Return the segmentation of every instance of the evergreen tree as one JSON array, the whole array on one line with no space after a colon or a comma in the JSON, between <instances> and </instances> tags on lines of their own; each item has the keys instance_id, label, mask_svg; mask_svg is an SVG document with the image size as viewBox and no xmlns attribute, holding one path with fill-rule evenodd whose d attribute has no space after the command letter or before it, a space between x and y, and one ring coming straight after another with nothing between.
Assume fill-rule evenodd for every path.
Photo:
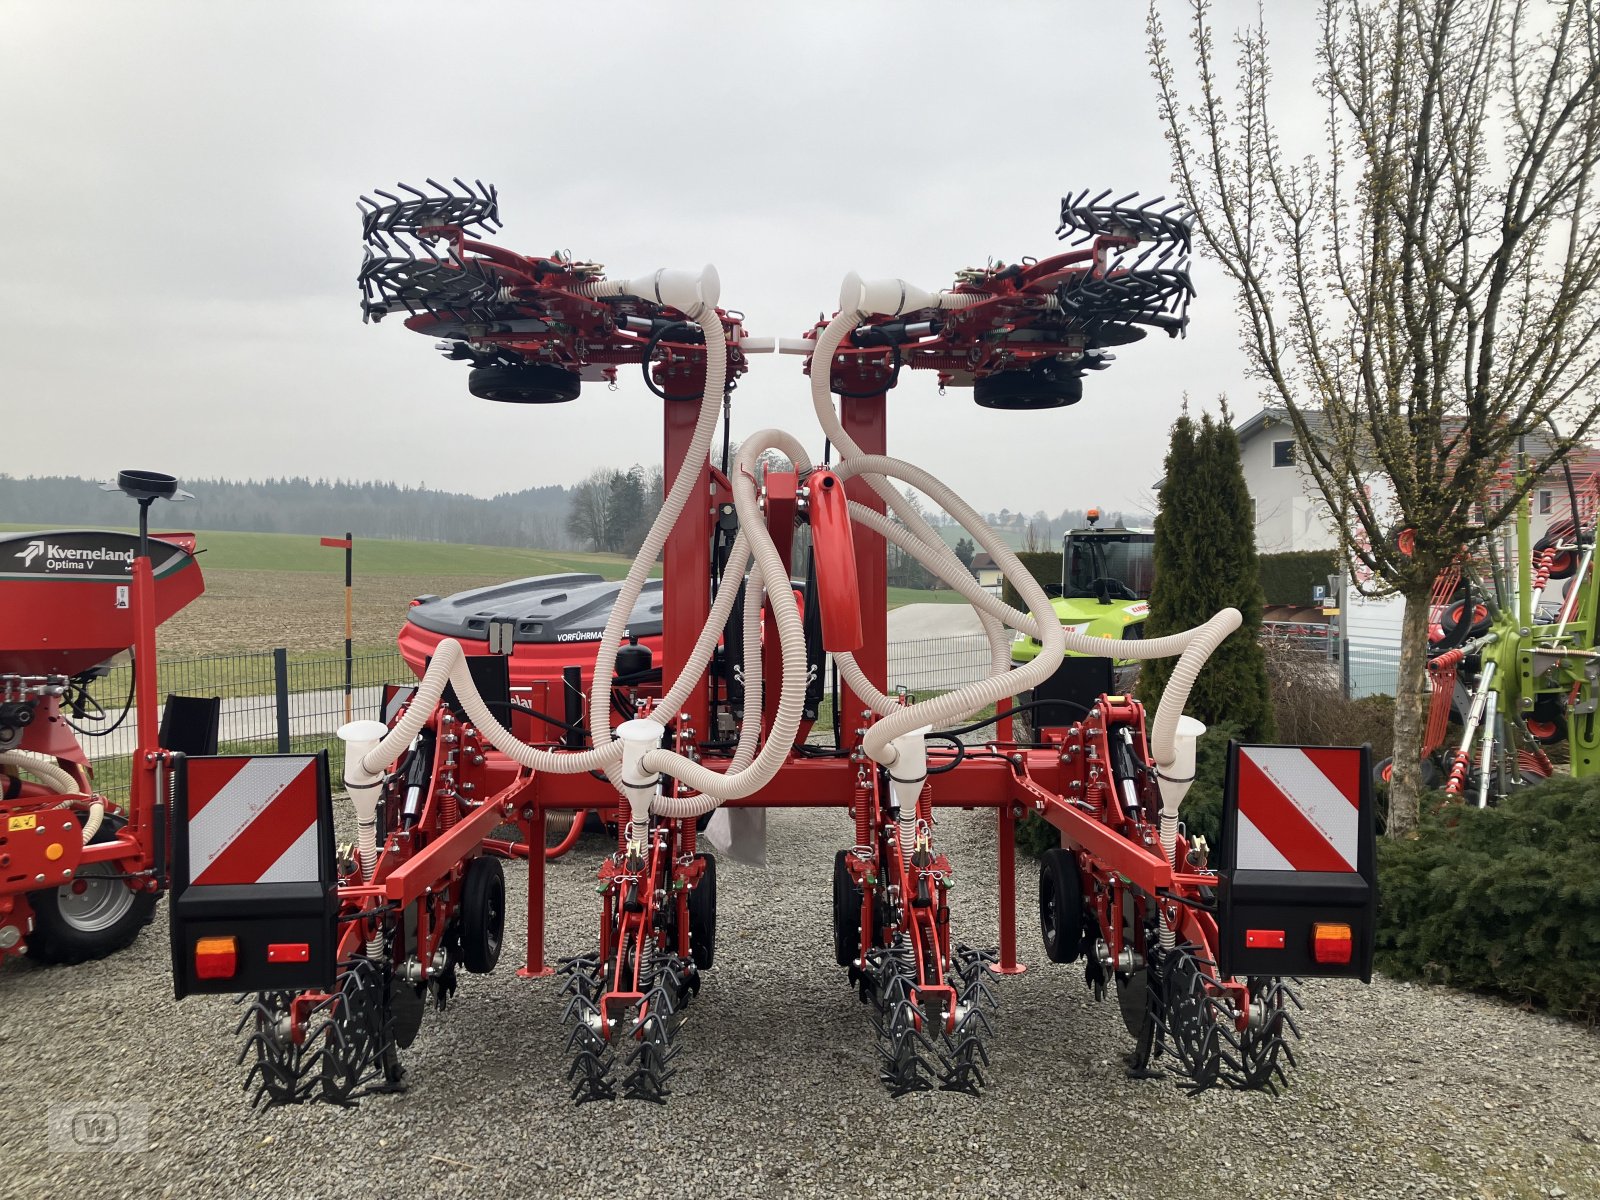
<instances>
[{"instance_id":1,"label":"evergreen tree","mask_svg":"<svg viewBox=\"0 0 1600 1200\"><path fill-rule=\"evenodd\" d=\"M1155 580L1145 637L1161 637L1201 623L1223 607L1236 607L1243 616L1243 625L1218 648L1198 676L1186 710L1209 725L1227 722L1239 727L1241 737L1255 742L1272 740L1275 730L1260 634L1264 597L1259 580L1250 499L1244 480L1237 438L1227 420L1214 421L1206 414L1196 423L1185 410L1173 427L1155 526ZM1152 712L1172 672L1176 658L1148 661L1142 666L1138 692Z\"/></svg>"},{"instance_id":2,"label":"evergreen tree","mask_svg":"<svg viewBox=\"0 0 1600 1200\"><path fill-rule=\"evenodd\" d=\"M970 538L962 537L956 543L954 547L954 553L964 566L970 571L972 567L972 563L976 553L976 545Z\"/></svg>"}]
</instances>

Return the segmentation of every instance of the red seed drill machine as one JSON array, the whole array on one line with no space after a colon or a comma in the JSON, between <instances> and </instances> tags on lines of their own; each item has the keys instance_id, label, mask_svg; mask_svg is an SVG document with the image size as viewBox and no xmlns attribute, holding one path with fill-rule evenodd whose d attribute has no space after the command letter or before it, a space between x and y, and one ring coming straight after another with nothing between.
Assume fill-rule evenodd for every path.
<instances>
[{"instance_id":1,"label":"red seed drill machine","mask_svg":"<svg viewBox=\"0 0 1600 1200\"><path fill-rule=\"evenodd\" d=\"M183 499L173 478L153 472L123 471L115 485L140 504L140 532L50 531L12 534L0 539L0 961L25 952L39 962L69 964L102 957L130 944L149 921L164 885L165 839L174 750L182 747L215 753L217 701L169 696L160 731L157 724L155 628L204 591L192 534L148 535L148 509L156 499ZM102 736L128 716L135 712L137 735L127 807L120 809L99 792L80 736ZM112 721L91 692L105 662L130 647L134 650L132 681L121 715Z\"/></svg>"},{"instance_id":2,"label":"red seed drill machine","mask_svg":"<svg viewBox=\"0 0 1600 1200\"><path fill-rule=\"evenodd\" d=\"M494 968L504 931L503 857L526 859L529 873L525 975L546 975L544 839L548 814L597 811L617 825L617 847L599 862L596 941L559 963L574 1101L668 1096L679 1024L715 960L716 862L699 849L697 822L720 807L827 807L845 811L831 885L837 963L871 1013L889 1091L984 1087L995 977L1015 972L1014 821L1035 811L1062 834L1042 864L1038 910L1050 960L1080 962L1097 997L1115 990L1134 1043L1129 1070L1148 1074L1157 1055L1192 1087L1271 1088L1292 1062L1289 976L1370 976L1375 898L1370 776L1365 749L1238 746L1231 753L1223 860L1211 865L1178 820L1200 726L1181 711L1205 658L1240 622L1229 609L1176 636L1117 644L1119 657L1180 659L1153 718L1130 696L1100 695L1021 745L1010 739L1011 698L1041 685L1069 651L1096 655L1105 643L1064 631L1043 591L968 505L924 469L886 455L887 398L903 368L930 370L989 409L1040 410L1078 402L1084 376L1154 328L1177 334L1186 323L1188 226L1180 208L1084 194L1063 202L1059 233L1073 244L1054 256L961 271L946 292L847 275L836 315L794 342L757 344L720 300L716 271L660 270L622 282L568 256L524 256L481 240L499 226L495 190L458 180L364 198L363 311L372 320L403 308L407 326L470 365L473 394L506 403L563 403L636 363L663 407L666 494L662 510L610 605L584 668L536 678L518 647L544 637L537 614L480 611L484 655L440 635L415 689L396 697L389 720L346 726L344 777L358 821L355 847L335 853L328 785L316 759L190 761L174 828L173 962L178 992L248 992L241 1028L257 1101L351 1100L401 1083L399 1052L418 1034L426 998L442 1003L467 971ZM993 653L985 678L919 702L886 690L885 547L892 540L976 606ZM762 429L712 463L716 426L753 351L803 351L825 454L785 431ZM994 950L952 926L948 895L957 867L939 845L937 814L947 806L995 810L1001 919ZM983 590L890 481L907 483L951 513L1013 580L1027 612ZM626 639L651 566L663 560L660 654ZM836 669L833 730L817 726L826 658ZM1011 630L1041 639L1035 662L1010 670ZM793 469L762 468L774 449Z\"/></svg>"}]
</instances>

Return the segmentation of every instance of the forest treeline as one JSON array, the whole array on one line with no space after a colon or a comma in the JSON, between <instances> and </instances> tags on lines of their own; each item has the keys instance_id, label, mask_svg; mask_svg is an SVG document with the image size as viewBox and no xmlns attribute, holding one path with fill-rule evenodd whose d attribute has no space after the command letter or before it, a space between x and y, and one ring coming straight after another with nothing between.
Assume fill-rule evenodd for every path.
<instances>
[{"instance_id":1,"label":"forest treeline","mask_svg":"<svg viewBox=\"0 0 1600 1200\"><path fill-rule=\"evenodd\" d=\"M661 505L662 468L634 466L626 470L599 468L575 486L549 485L487 498L386 482L366 483L290 478L258 480L184 480L182 485L195 499L154 515L157 528L329 535L351 531L355 536L558 550L603 550L632 555ZM67 476L16 477L0 473L0 522L42 526L132 526L137 521L134 503L118 492L101 490L100 481ZM1083 524L1083 509L1066 509L1052 516L1042 511L1027 514L1004 509L984 516L1015 547L1057 549L1062 531ZM911 495L908 499L937 527L949 520ZM1114 524L1122 514L1106 513L1102 524Z\"/></svg>"},{"instance_id":2,"label":"forest treeline","mask_svg":"<svg viewBox=\"0 0 1600 1200\"><path fill-rule=\"evenodd\" d=\"M157 525L169 528L328 535L350 531L361 537L558 549L588 548L566 531L573 489L555 484L487 498L391 483L357 483L295 478L261 480L184 480L182 485L195 499L155 515ZM99 490L98 481L59 476L20 478L0 474L0 522L47 526L86 525L132 526L137 520L135 505L120 493Z\"/></svg>"}]
</instances>

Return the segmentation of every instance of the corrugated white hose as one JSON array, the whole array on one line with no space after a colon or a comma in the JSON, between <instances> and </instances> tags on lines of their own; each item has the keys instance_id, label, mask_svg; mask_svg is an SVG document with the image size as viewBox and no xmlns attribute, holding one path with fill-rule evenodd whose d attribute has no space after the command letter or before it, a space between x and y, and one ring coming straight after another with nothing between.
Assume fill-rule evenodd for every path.
<instances>
[{"instance_id":1,"label":"corrugated white hose","mask_svg":"<svg viewBox=\"0 0 1600 1200\"><path fill-rule=\"evenodd\" d=\"M1050 615L1066 649L1081 655L1144 660L1182 654L1158 708L1152 728L1152 752L1158 767L1173 763L1176 725L1198 672L1217 645L1240 625L1242 618L1236 609L1224 609L1201 626L1162 638L1112 642L1063 630L1046 600L1042 610ZM1043 594L1011 550L992 533L980 516L938 479L915 465L881 456L858 456L835 467L841 478L870 472L907 481L937 502L987 550L1038 615ZM969 686L974 694L986 693L999 681L1012 692L1038 685L1029 670L1036 667L1048 677L1061 653L1042 646L1039 656L1027 666L1008 673L1006 681L986 680ZM1011 619L1019 614L997 598L975 587L962 591L975 604L1020 627L1022 623ZM963 700L962 688L914 707L921 709L936 705L928 713L938 721L958 718L943 712ZM909 718L904 713L891 716L868 735L867 750L876 760L874 745L885 745L903 729L892 728L880 735L877 729L896 722L908 726Z\"/></svg>"},{"instance_id":2,"label":"corrugated white hose","mask_svg":"<svg viewBox=\"0 0 1600 1200\"><path fill-rule=\"evenodd\" d=\"M612 767L620 762L622 751L611 736L609 693L620 639L650 568L695 487L699 473L695 465L707 458L717 422L726 376L725 338L713 295L690 298L690 291L715 292L715 271L708 267L700 275L698 285L686 277L671 280L679 289L668 301L694 319L706 336L706 375L700 417L677 477L622 586L599 646L591 695L592 750L549 752L526 745L501 726L483 703L471 681L459 643L451 639L441 640L404 718L372 748L347 760L346 783L353 788L370 788L422 728L436 706L447 683L452 683L464 710L490 743L523 766L552 773L571 774ZM574 285L569 291L589 298L644 293L649 279L630 281L600 281ZM656 298L660 298L663 271L655 275Z\"/></svg>"},{"instance_id":3,"label":"corrugated white hose","mask_svg":"<svg viewBox=\"0 0 1600 1200\"><path fill-rule=\"evenodd\" d=\"M867 754L880 764L893 767L899 754L894 741L912 730L931 723L935 726L959 718L1024 689L1036 687L1054 673L1066 648L1066 633L1040 585L1023 568L1013 552L989 529L976 512L936 478L909 463L883 456L859 455L840 462L834 470L842 479L869 474L905 480L927 493L987 549L1005 575L1010 577L1032 612L1043 643L1037 658L1023 667L990 676L924 702L894 711L872 726L862 744ZM857 664L839 655L840 672L854 687L867 683ZM914 546L910 552L925 564L935 558L925 546ZM1104 653L1103 641L1093 652Z\"/></svg>"},{"instance_id":4,"label":"corrugated white hose","mask_svg":"<svg viewBox=\"0 0 1600 1200\"><path fill-rule=\"evenodd\" d=\"M720 773L664 748L652 750L640 761L644 771L665 772L701 796L655 798L651 811L670 818L697 817L717 807L720 802L750 795L763 788L786 762L799 727L807 676L804 628L792 588L781 585L787 581L783 563L766 528L756 488L756 469L761 453L772 447L788 455L801 473L810 469L805 451L792 436L777 430L761 430L747 438L740 449L731 479L741 530L748 535L761 580L780 582L769 593L783 661L780 696L772 732L749 766L738 772ZM750 608L746 608L746 630L750 629ZM685 671L698 669L692 661Z\"/></svg>"},{"instance_id":5,"label":"corrugated white hose","mask_svg":"<svg viewBox=\"0 0 1600 1200\"><path fill-rule=\"evenodd\" d=\"M705 302L693 311L684 310L703 330L705 345L705 376L699 418L673 484L617 594L597 651L590 697L590 732L595 751L608 751L607 764L620 763L620 750L609 752L613 741L609 700L618 648L646 579L670 533L699 484L700 467L708 458L721 410L727 367L724 330L713 303ZM620 790L620 771L608 772ZM700 502L709 503L708 497L700 496Z\"/></svg>"},{"instance_id":6,"label":"corrugated white hose","mask_svg":"<svg viewBox=\"0 0 1600 1200\"><path fill-rule=\"evenodd\" d=\"M80 793L78 781L51 758L26 751L13 750L0 752L0 766L13 766L27 771L52 791L58 794Z\"/></svg>"},{"instance_id":7,"label":"corrugated white hose","mask_svg":"<svg viewBox=\"0 0 1600 1200\"><path fill-rule=\"evenodd\" d=\"M705 624L685 666L659 704L658 711L670 715L678 710L693 689L700 684L705 665L709 663L739 595L739 580L745 576L751 557L743 529L736 535L723 575L723 583L716 596ZM762 583L759 567L749 571L742 626L746 646L759 645L761 617ZM760 720L742 722L729 772L745 767L754 755L759 736ZM759 652L746 662L745 679L747 695L759 695L761 683L761 656Z\"/></svg>"},{"instance_id":8,"label":"corrugated white hose","mask_svg":"<svg viewBox=\"0 0 1600 1200\"><path fill-rule=\"evenodd\" d=\"M79 782L51 758L25 751L0 751L0 765L9 765L27 771L57 795L81 796L85 793ZM99 798L91 797L82 831L82 845L88 845L100 828L104 815L104 804ZM71 807L72 799L61 801L57 807Z\"/></svg>"},{"instance_id":9,"label":"corrugated white hose","mask_svg":"<svg viewBox=\"0 0 1600 1200\"><path fill-rule=\"evenodd\" d=\"M834 407L831 388L832 360L840 345L866 315L878 310L894 316L905 306L951 310L965 308L989 299L988 295L947 293L927 294L899 280L886 280L866 285L853 275L847 276L841 292L840 310L818 337L812 357L811 386L814 411L825 434L839 450L841 460L859 456L864 453L845 428ZM886 478L868 473L862 477L921 543L928 547L941 561L960 563L958 557ZM888 302L880 307L866 307L882 302L884 287L889 287Z\"/></svg>"},{"instance_id":10,"label":"corrugated white hose","mask_svg":"<svg viewBox=\"0 0 1600 1200\"><path fill-rule=\"evenodd\" d=\"M958 309L989 299L985 295L926 294L897 280L868 285L849 275L841 291L840 310L818 338L812 355L811 387L814 410L820 425L845 460L862 454L860 446L852 438L835 411L831 387L832 359L843 341L869 312L869 292L890 285L886 311L892 316L908 304L921 308ZM897 537L894 541L939 576L952 580L961 575L972 576L946 543L927 524L921 516L884 477L870 473L861 476L900 520L920 551ZM885 716L899 706L897 698L886 696L868 682L850 653L835 654L842 675L875 712ZM991 674L1009 670L1009 644L1002 653L1004 630L988 608L978 607L978 615L991 647ZM1031 620L1027 624L1028 633L1037 633Z\"/></svg>"}]
</instances>

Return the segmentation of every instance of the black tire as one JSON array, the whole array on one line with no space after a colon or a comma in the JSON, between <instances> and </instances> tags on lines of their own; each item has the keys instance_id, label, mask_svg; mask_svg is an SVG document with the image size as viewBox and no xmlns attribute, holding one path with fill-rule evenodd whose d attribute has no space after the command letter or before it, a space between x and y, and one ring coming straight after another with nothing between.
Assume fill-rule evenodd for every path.
<instances>
[{"instance_id":1,"label":"black tire","mask_svg":"<svg viewBox=\"0 0 1600 1200\"><path fill-rule=\"evenodd\" d=\"M551 404L568 402L577 398L581 388L580 377L574 372L549 364L523 364L508 366L490 366L474 368L469 375L469 390L475 396L497 402L524 404Z\"/></svg>"},{"instance_id":2,"label":"black tire","mask_svg":"<svg viewBox=\"0 0 1600 1200\"><path fill-rule=\"evenodd\" d=\"M716 865L714 857L708 853L695 856L704 863L704 872L699 882L690 892L688 899L691 955L697 968L702 971L711 969L714 964L716 925Z\"/></svg>"},{"instance_id":3,"label":"black tire","mask_svg":"<svg viewBox=\"0 0 1600 1200\"><path fill-rule=\"evenodd\" d=\"M1549 579L1556 580L1569 578L1576 572L1578 557L1570 550L1558 550L1553 557L1549 575ZM1563 537L1548 533L1536 542L1532 551L1532 558L1535 564L1544 551L1559 544L1563 541L1571 541L1570 526L1567 535Z\"/></svg>"},{"instance_id":4,"label":"black tire","mask_svg":"<svg viewBox=\"0 0 1600 1200\"><path fill-rule=\"evenodd\" d=\"M107 956L130 945L153 917L158 895L148 892L132 892L121 879L111 878L116 870L114 863L82 865L71 884L27 894L34 913L34 930L28 940L28 955L39 963L56 965L73 965ZM90 844L111 841L126 824L125 818L107 815Z\"/></svg>"},{"instance_id":5,"label":"black tire","mask_svg":"<svg viewBox=\"0 0 1600 1200\"><path fill-rule=\"evenodd\" d=\"M1068 850L1053 847L1042 856L1040 871L1039 906L1042 939L1046 956L1055 963L1071 963L1079 957L1083 939L1083 910L1081 876L1075 854Z\"/></svg>"},{"instance_id":6,"label":"black tire","mask_svg":"<svg viewBox=\"0 0 1600 1200\"><path fill-rule=\"evenodd\" d=\"M1443 646L1453 647L1473 638L1481 636L1489 630L1491 619L1487 606L1473 600L1469 589L1464 585L1444 608L1440 620L1440 626L1444 636Z\"/></svg>"},{"instance_id":7,"label":"black tire","mask_svg":"<svg viewBox=\"0 0 1600 1200\"><path fill-rule=\"evenodd\" d=\"M472 973L490 973L494 968L501 953L505 915L505 886L502 866L497 858L483 856L471 860L467 866L463 883L460 919L460 948L462 965Z\"/></svg>"},{"instance_id":8,"label":"black tire","mask_svg":"<svg viewBox=\"0 0 1600 1200\"><path fill-rule=\"evenodd\" d=\"M1420 765L1422 787L1428 790L1435 790L1444 786L1447 777L1442 772L1432 756L1422 758ZM1391 786L1394 772L1394 757L1387 757L1376 764L1373 768L1373 783L1379 788L1385 791Z\"/></svg>"},{"instance_id":9,"label":"black tire","mask_svg":"<svg viewBox=\"0 0 1600 1200\"><path fill-rule=\"evenodd\" d=\"M1538 696L1532 710L1525 719L1525 725L1530 736L1538 743L1546 746L1559 744L1566 740L1568 733L1568 719L1564 703L1560 697L1552 694Z\"/></svg>"},{"instance_id":10,"label":"black tire","mask_svg":"<svg viewBox=\"0 0 1600 1200\"><path fill-rule=\"evenodd\" d=\"M864 893L845 865L850 852L841 850L836 855L834 865L833 890L833 925L836 959L839 965L849 967L861 956L861 913Z\"/></svg>"},{"instance_id":11,"label":"black tire","mask_svg":"<svg viewBox=\"0 0 1600 1200\"><path fill-rule=\"evenodd\" d=\"M1083 392L1083 382L1080 369L1051 361L1032 368L999 372L978 378L973 385L973 399L979 406L992 409L1032 411L1069 406L1080 402Z\"/></svg>"},{"instance_id":12,"label":"black tire","mask_svg":"<svg viewBox=\"0 0 1600 1200\"><path fill-rule=\"evenodd\" d=\"M1394 760L1392 756L1383 759L1373 767L1373 781L1376 786L1386 790L1392 781L1394 765Z\"/></svg>"}]
</instances>

